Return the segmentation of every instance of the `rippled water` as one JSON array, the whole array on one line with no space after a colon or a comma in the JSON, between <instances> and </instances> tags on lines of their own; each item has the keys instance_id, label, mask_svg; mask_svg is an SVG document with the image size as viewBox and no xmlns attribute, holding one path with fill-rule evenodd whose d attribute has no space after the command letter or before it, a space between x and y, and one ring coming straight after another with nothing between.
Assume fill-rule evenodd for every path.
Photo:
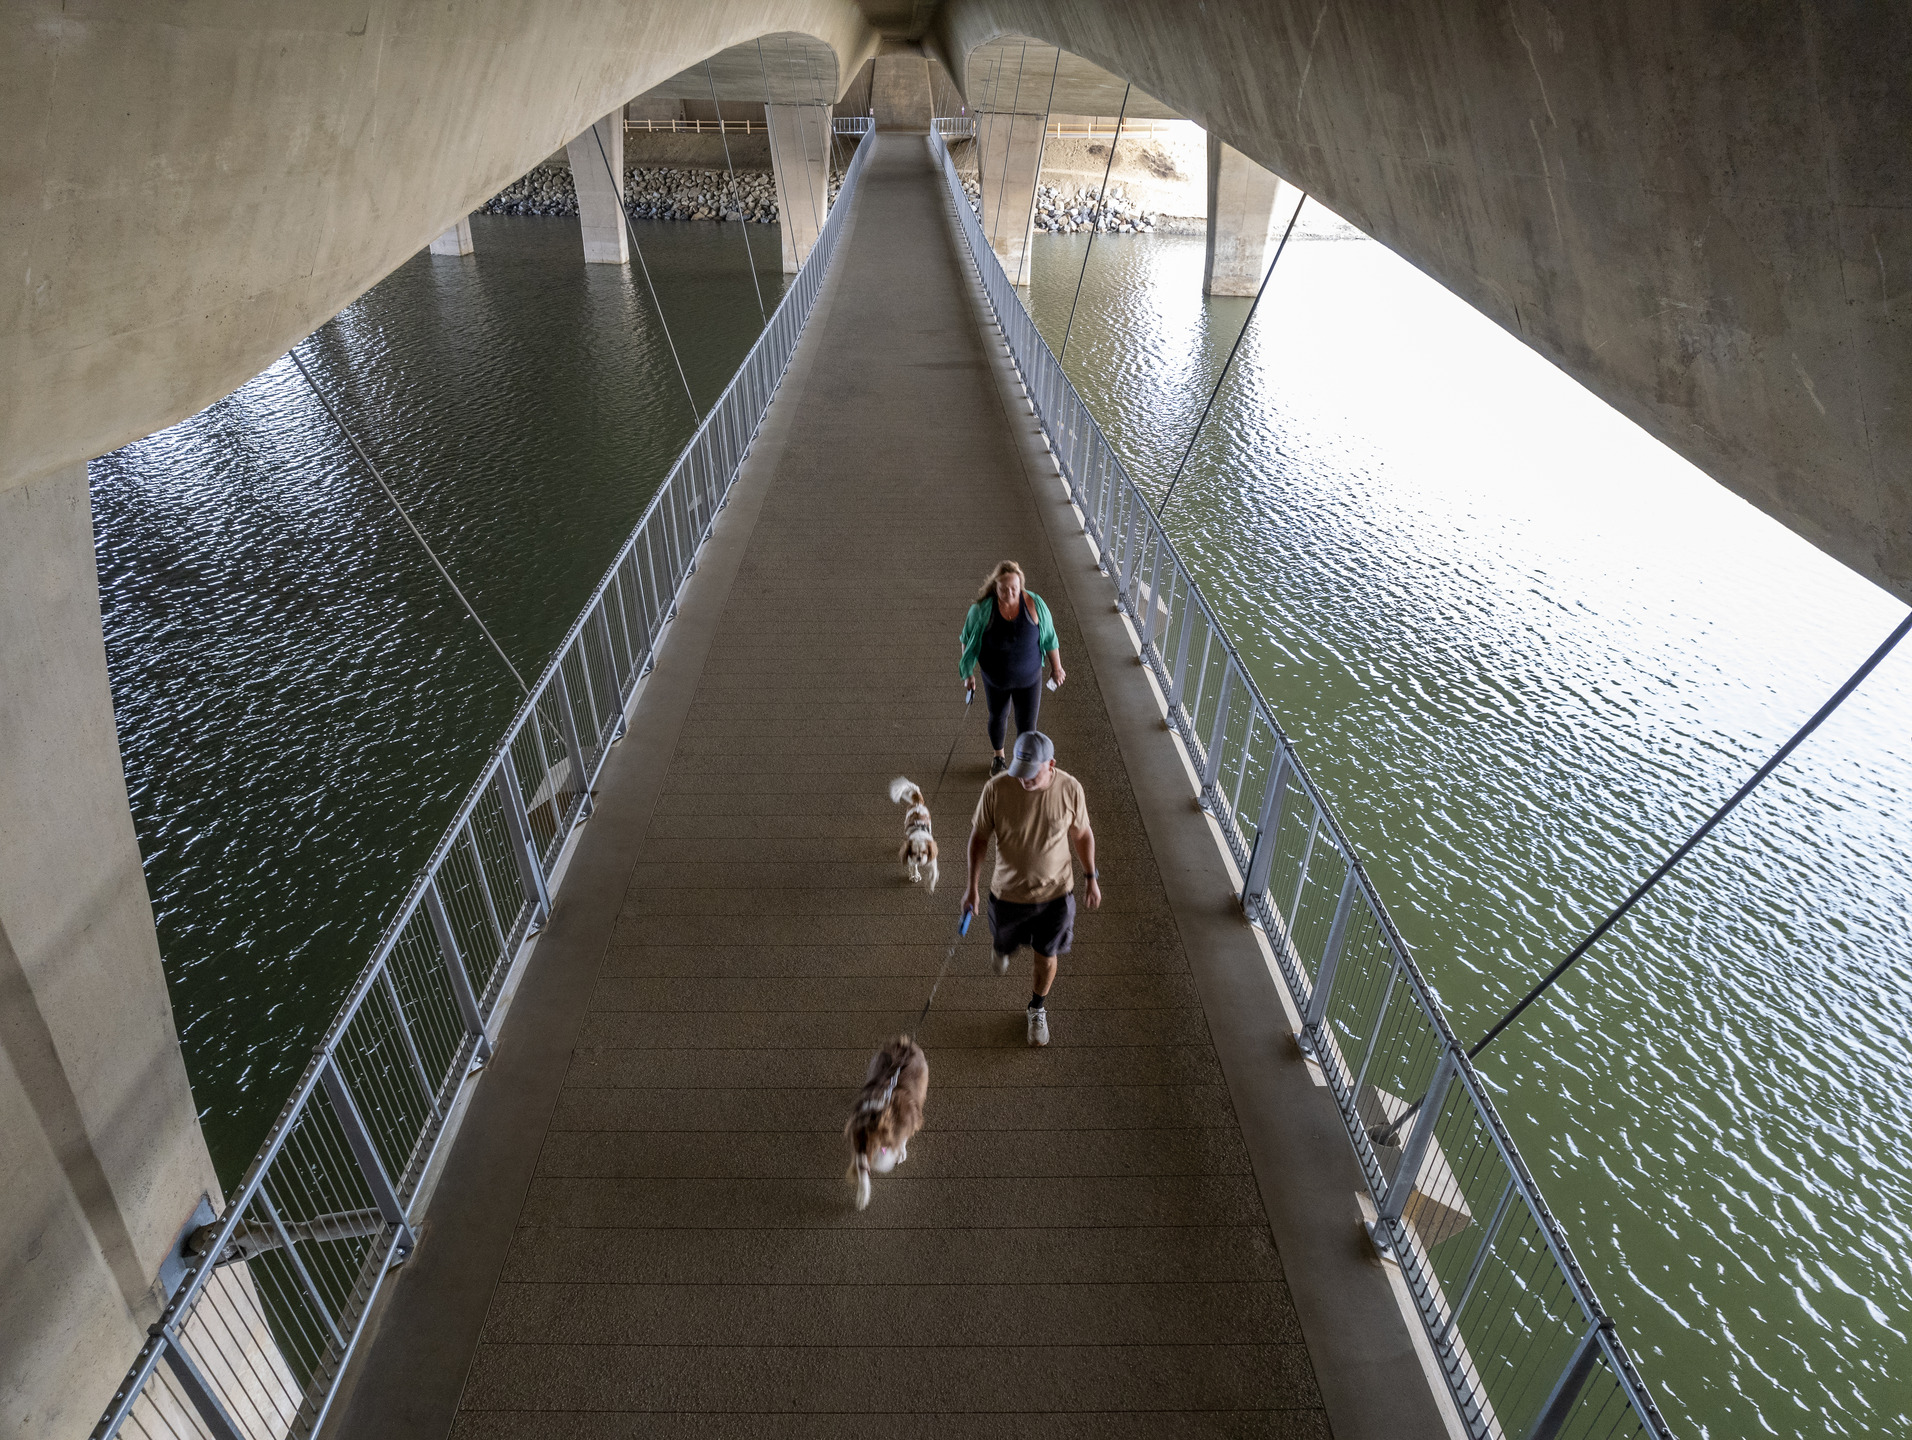
<instances>
[{"instance_id":1,"label":"rippled water","mask_svg":"<svg viewBox=\"0 0 1912 1440\"><path fill-rule=\"evenodd\" d=\"M243 1169L410 881L502 734L522 695L291 366L284 360L199 415L93 463L91 477L108 659L131 798L183 1049L216 1163L229 1182ZM416 256L301 345L301 352L521 673L537 676L694 427L689 404L636 269L582 265L576 221L474 216L475 257ZM762 324L738 228L639 222L642 245L700 409L722 391ZM782 294L777 229L752 227L766 305Z\"/></svg>"},{"instance_id":2,"label":"rippled water","mask_svg":"<svg viewBox=\"0 0 1912 1440\"><path fill-rule=\"evenodd\" d=\"M1291 244L1169 511L1170 528L1357 844L1464 1040L1472 1040L1785 739L1886 635L1905 607L1738 500L1388 251L1371 241ZM1903 1435L1912 1425L1912 1194L1903 1147L1912 1127L1912 862L1912 645L1907 646L1480 1063L1519 1145L1682 1435ZM1125 236L1096 243L1070 342L1067 368L1140 481L1159 498L1249 304L1201 297L1202 241ZM1037 238L1032 306L1052 345L1059 345L1087 237Z\"/></svg>"}]
</instances>

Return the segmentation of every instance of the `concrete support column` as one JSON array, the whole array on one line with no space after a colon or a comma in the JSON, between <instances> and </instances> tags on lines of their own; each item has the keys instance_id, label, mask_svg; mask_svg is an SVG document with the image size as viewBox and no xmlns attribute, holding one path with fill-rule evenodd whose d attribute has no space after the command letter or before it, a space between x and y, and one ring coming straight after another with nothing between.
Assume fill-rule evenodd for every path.
<instances>
[{"instance_id":1,"label":"concrete support column","mask_svg":"<svg viewBox=\"0 0 1912 1440\"><path fill-rule=\"evenodd\" d=\"M1203 294L1251 297L1259 289L1278 237L1300 196L1296 189L1211 134L1207 138L1207 234Z\"/></svg>"},{"instance_id":2,"label":"concrete support column","mask_svg":"<svg viewBox=\"0 0 1912 1440\"><path fill-rule=\"evenodd\" d=\"M1047 116L1042 114L983 111L976 114L977 134L976 142L982 195L981 223L998 258L1013 282L1023 286L1029 282L1028 250L1032 239L1035 190L1039 179Z\"/></svg>"},{"instance_id":3,"label":"concrete support column","mask_svg":"<svg viewBox=\"0 0 1912 1440\"><path fill-rule=\"evenodd\" d=\"M795 273L814 246L827 216L828 201L831 106L817 105L765 105L781 232L784 273Z\"/></svg>"},{"instance_id":4,"label":"concrete support column","mask_svg":"<svg viewBox=\"0 0 1912 1440\"><path fill-rule=\"evenodd\" d=\"M873 62L871 94L871 108L876 129L928 133L933 112L929 60L917 54L878 55Z\"/></svg>"},{"instance_id":5,"label":"concrete support column","mask_svg":"<svg viewBox=\"0 0 1912 1440\"><path fill-rule=\"evenodd\" d=\"M622 213L624 127L621 107L566 144L566 152L578 199L585 263L628 264L628 241Z\"/></svg>"},{"instance_id":6,"label":"concrete support column","mask_svg":"<svg viewBox=\"0 0 1912 1440\"><path fill-rule=\"evenodd\" d=\"M203 1193L220 1200L178 1046L122 770L103 643L86 467L78 463L0 490L0 870L0 1297L0 1434L68 1438L91 1429L163 1305L158 1272Z\"/></svg>"},{"instance_id":7,"label":"concrete support column","mask_svg":"<svg viewBox=\"0 0 1912 1440\"><path fill-rule=\"evenodd\" d=\"M474 249L469 216L459 218L457 223L431 242L430 253L436 255L459 256L472 254Z\"/></svg>"}]
</instances>

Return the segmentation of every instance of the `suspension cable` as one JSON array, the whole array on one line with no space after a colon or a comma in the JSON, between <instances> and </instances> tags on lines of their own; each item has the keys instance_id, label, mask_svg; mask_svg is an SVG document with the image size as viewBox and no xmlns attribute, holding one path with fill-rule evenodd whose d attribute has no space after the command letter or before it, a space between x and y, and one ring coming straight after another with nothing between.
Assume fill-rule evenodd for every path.
<instances>
[{"instance_id":1,"label":"suspension cable","mask_svg":"<svg viewBox=\"0 0 1912 1440\"><path fill-rule=\"evenodd\" d=\"M526 695L531 693L523 677L411 518L374 462L322 390L294 347L287 353L312 391L432 562L440 574Z\"/></svg>"},{"instance_id":2,"label":"suspension cable","mask_svg":"<svg viewBox=\"0 0 1912 1440\"><path fill-rule=\"evenodd\" d=\"M1079 274L1078 283L1072 303L1058 360L1060 366L1065 360L1074 317L1085 277L1088 260L1101 225L1108 184L1126 112L1126 106L1132 86L1132 81L1125 88L1115 132L1112 138L1102 189L1098 197L1090 235Z\"/></svg>"},{"instance_id":3,"label":"suspension cable","mask_svg":"<svg viewBox=\"0 0 1912 1440\"><path fill-rule=\"evenodd\" d=\"M1034 210L1041 181L1043 159L1046 152L1047 129L1059 72L1061 49L1057 47L1056 59L1052 73L1051 87L1046 101L1038 143L1035 182L1032 186L1029 216L1025 217L1025 226L1032 227ZM1015 284L1020 287L1029 251L1029 232L1025 228L1025 242L1019 255L1018 268Z\"/></svg>"},{"instance_id":4,"label":"suspension cable","mask_svg":"<svg viewBox=\"0 0 1912 1440\"><path fill-rule=\"evenodd\" d=\"M1912 612L1908 613L1867 659L1793 735L1645 879L1465 1053L1472 1061L1537 999L1547 991L1622 918L1834 712L1912 630ZM1376 1143L1392 1144L1402 1127L1424 1106L1429 1096L1425 1094L1385 1126L1373 1126L1368 1133Z\"/></svg>"},{"instance_id":5,"label":"suspension cable","mask_svg":"<svg viewBox=\"0 0 1912 1440\"><path fill-rule=\"evenodd\" d=\"M737 184L722 113L708 57L704 64L714 106L716 110L720 136L726 160L727 172L733 188ZM767 327L767 313L748 232L749 220L743 217L740 197L740 224L746 249L748 265L763 323Z\"/></svg>"},{"instance_id":6,"label":"suspension cable","mask_svg":"<svg viewBox=\"0 0 1912 1440\"><path fill-rule=\"evenodd\" d=\"M702 418L677 351L639 243L634 226L625 204L621 179L610 162L597 123L593 123L591 131L611 182L614 202L639 264L648 291L657 314L675 365L697 424L701 426Z\"/></svg>"},{"instance_id":7,"label":"suspension cable","mask_svg":"<svg viewBox=\"0 0 1912 1440\"><path fill-rule=\"evenodd\" d=\"M1025 38L1019 53L1017 76L1012 98L1008 132L1005 138L1005 155L998 181L998 202L995 208L995 224L991 229L989 238L993 248L996 244L1001 225L1003 200L1006 193L1006 184L1010 173L1013 150L1013 133L1019 109L1020 91L1024 73L1028 43Z\"/></svg>"},{"instance_id":8,"label":"suspension cable","mask_svg":"<svg viewBox=\"0 0 1912 1440\"><path fill-rule=\"evenodd\" d=\"M1163 499L1157 507L1158 520L1164 515L1191 456L1194 445L1224 382L1258 306L1308 197L1304 192L1284 232L1220 373L1217 378L1202 412L1195 425Z\"/></svg>"}]
</instances>

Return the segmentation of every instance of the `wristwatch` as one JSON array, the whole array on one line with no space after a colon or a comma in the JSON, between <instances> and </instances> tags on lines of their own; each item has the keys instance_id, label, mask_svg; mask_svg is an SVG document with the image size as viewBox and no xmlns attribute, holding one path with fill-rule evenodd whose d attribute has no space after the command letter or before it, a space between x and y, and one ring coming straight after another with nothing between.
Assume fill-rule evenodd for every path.
<instances>
[{"instance_id":1,"label":"wristwatch","mask_svg":"<svg viewBox=\"0 0 1912 1440\"><path fill-rule=\"evenodd\" d=\"M1096 880L1099 876L1099 869L1092 869L1087 872L1086 878L1090 880Z\"/></svg>"}]
</instances>

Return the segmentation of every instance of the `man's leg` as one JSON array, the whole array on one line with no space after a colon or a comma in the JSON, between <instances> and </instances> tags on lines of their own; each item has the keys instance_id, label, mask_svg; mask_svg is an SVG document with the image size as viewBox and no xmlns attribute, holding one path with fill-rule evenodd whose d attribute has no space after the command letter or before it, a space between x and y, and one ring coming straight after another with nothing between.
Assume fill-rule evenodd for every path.
<instances>
[{"instance_id":1,"label":"man's leg","mask_svg":"<svg viewBox=\"0 0 1912 1440\"><path fill-rule=\"evenodd\" d=\"M1034 1046L1047 1046L1049 1036L1045 1001L1057 974L1058 960L1057 955L1046 955L1036 950L1033 965L1033 993L1027 1013L1028 1043Z\"/></svg>"}]
</instances>

